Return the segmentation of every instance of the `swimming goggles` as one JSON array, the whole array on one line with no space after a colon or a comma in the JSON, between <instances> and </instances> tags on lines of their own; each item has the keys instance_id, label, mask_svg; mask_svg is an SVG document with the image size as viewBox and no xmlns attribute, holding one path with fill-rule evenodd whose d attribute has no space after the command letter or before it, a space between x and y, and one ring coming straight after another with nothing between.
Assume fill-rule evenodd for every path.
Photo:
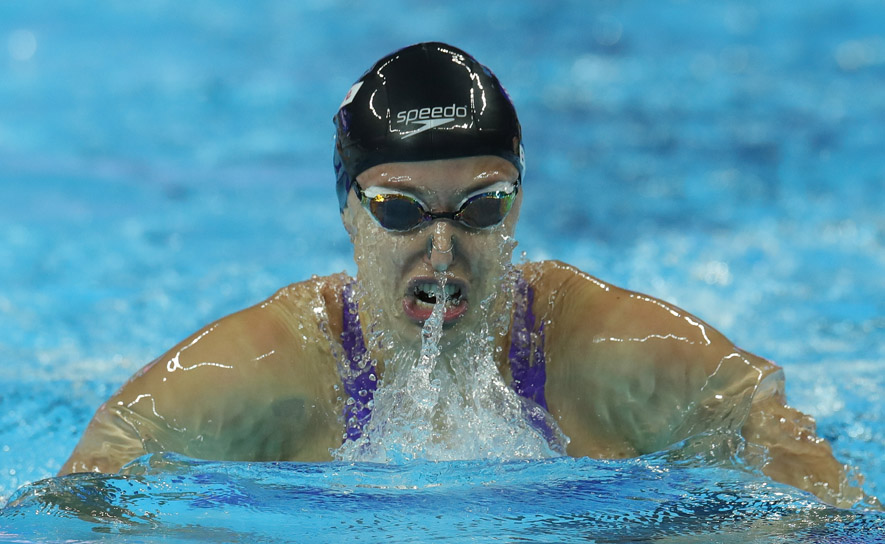
<instances>
[{"instance_id":1,"label":"swimming goggles","mask_svg":"<svg viewBox=\"0 0 885 544\"><path fill-rule=\"evenodd\" d=\"M459 222L472 229L483 229L492 227L501 223L509 212L517 195L520 182L519 178L515 181L501 181L470 194L459 205L456 212L430 212L420 200L408 194L389 188L373 187L363 190L355 179L352 186L363 206L374 218L380 226L388 230L402 232L412 230L425 223L440 219L447 219Z\"/></svg>"}]
</instances>

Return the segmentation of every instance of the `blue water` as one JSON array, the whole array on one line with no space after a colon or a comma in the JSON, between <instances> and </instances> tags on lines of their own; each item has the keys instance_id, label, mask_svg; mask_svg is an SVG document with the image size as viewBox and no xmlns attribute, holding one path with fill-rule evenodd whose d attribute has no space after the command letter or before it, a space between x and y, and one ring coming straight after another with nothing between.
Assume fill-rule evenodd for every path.
<instances>
[{"instance_id":1,"label":"blue water","mask_svg":"<svg viewBox=\"0 0 885 544\"><path fill-rule=\"evenodd\" d=\"M885 496L885 160L885 6L881 1L735 2L384 2L367 9L354 1L307 2L4 2L0 13L0 505L24 485L52 476L69 453L95 409L138 368L206 322L264 299L280 286L317 274L353 270L350 249L336 212L330 163L331 117L350 83L377 58L406 43L437 38L461 46L495 69L519 108L529 157L519 241L529 259L560 258L611 282L667 299L706 319L741 346L785 366L790 404L814 416L839 459L858 467L868 492ZM667 470L655 458L624 462L554 461L523 464L410 465L403 467L204 464L181 460L174 470L146 470L146 475L53 480L25 489L20 505L0 513L0 540L102 539L131 532L135 541L153 531L173 538L209 541L316 539L406 540L412 535L463 540L709 541L703 535L759 531L757 541L795 541L767 523L770 515L787 519L810 540L873 541L882 534L882 517L861 510L835 510L753 473L692 464ZM132 512L96 521L82 510L106 503ZM362 506L362 522L326 507L345 497ZM393 503L384 507L364 485L381 487ZM523 477L535 479L543 489L528 500ZM319 474L341 479L325 493ZM36 490L55 490L57 501L36 498ZM193 497L210 480L204 503ZM58 507L82 495L82 506ZM724 485L727 499L710 494Z\"/></svg>"},{"instance_id":2,"label":"blue water","mask_svg":"<svg viewBox=\"0 0 885 544\"><path fill-rule=\"evenodd\" d=\"M124 476L92 475L58 480L47 486L25 491L2 515L18 531L74 541L164 542L169 541L231 542L301 541L322 542L482 542L486 541L577 542L856 542L885 530L885 515L864 514L828 507L787 486L760 481L741 472L713 466L689 469L661 456L619 462L563 458L546 461L509 461L417 462L405 465L272 463L260 464L201 462L157 454L130 467Z\"/></svg>"}]
</instances>

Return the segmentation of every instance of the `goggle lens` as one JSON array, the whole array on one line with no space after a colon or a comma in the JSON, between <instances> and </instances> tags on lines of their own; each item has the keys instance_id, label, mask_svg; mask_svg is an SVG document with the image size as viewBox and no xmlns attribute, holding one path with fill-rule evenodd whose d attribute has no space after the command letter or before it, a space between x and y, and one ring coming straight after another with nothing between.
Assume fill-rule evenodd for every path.
<instances>
[{"instance_id":1,"label":"goggle lens","mask_svg":"<svg viewBox=\"0 0 885 544\"><path fill-rule=\"evenodd\" d=\"M509 212L515 200L519 185L517 181L506 190L495 190L470 196L461 205L457 212L448 212L434 213L428 212L422 203L410 195L394 192L384 193L368 196L356 182L353 186L363 205L383 228L394 231L408 231L418 227L423 223L437 219L449 219L458 221L470 228L481 229L489 228L501 223Z\"/></svg>"},{"instance_id":2,"label":"goggle lens","mask_svg":"<svg viewBox=\"0 0 885 544\"><path fill-rule=\"evenodd\" d=\"M502 222L510 210L515 199L516 192L515 188L510 193L498 192L480 194L470 198L462 205L457 215L458 220L467 225L474 228L489 228Z\"/></svg>"},{"instance_id":3,"label":"goggle lens","mask_svg":"<svg viewBox=\"0 0 885 544\"><path fill-rule=\"evenodd\" d=\"M405 231L410 230L423 222L425 212L416 200L405 195L397 194L388 194L377 196L368 200L368 209L382 227L388 230Z\"/></svg>"}]
</instances>

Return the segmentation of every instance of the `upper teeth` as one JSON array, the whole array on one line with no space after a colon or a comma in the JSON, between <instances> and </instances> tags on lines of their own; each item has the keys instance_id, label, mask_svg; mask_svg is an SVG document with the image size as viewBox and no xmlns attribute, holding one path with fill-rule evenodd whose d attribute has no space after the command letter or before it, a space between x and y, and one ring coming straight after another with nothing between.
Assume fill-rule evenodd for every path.
<instances>
[{"instance_id":1,"label":"upper teeth","mask_svg":"<svg viewBox=\"0 0 885 544\"><path fill-rule=\"evenodd\" d=\"M439 285L435 283L423 283L418 286L419 290L435 298L439 293ZM445 289L445 293L446 299L451 299L460 294L460 287L454 284L446 284Z\"/></svg>"}]
</instances>

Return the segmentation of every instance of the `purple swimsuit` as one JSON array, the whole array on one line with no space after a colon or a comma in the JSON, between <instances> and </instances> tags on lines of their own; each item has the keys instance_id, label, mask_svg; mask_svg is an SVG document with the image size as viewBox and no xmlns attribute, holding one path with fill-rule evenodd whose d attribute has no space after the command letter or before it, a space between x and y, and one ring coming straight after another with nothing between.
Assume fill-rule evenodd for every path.
<instances>
[{"instance_id":1,"label":"purple swimsuit","mask_svg":"<svg viewBox=\"0 0 885 544\"><path fill-rule=\"evenodd\" d=\"M547 410L544 387L546 380L544 346L544 325L542 321L534 336L536 319L532 310L534 290L521 276L516 282L515 304L509 355L510 368L513 379L511 386L517 394ZM344 389L349 397L345 405L344 416L346 423L346 440L356 440L361 436L363 427L371 418L370 402L377 388L377 379L374 362L368 357L357 310L357 304L353 297L353 286L349 283L343 289L343 323L341 340L349 370L341 373ZM554 435L543 416L535 410L527 410L527 416L549 441Z\"/></svg>"}]
</instances>

